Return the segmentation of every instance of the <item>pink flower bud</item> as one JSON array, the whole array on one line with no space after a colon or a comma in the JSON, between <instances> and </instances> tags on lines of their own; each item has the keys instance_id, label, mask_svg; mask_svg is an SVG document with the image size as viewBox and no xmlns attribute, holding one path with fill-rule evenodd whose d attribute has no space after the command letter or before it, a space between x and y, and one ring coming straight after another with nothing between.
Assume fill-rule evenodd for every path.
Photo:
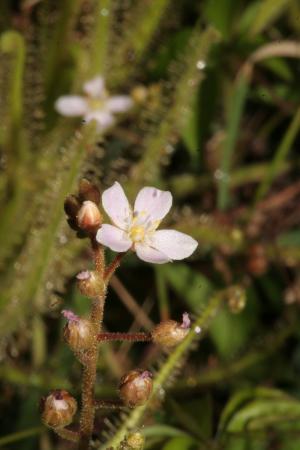
<instances>
[{"instance_id":1,"label":"pink flower bud","mask_svg":"<svg viewBox=\"0 0 300 450\"><path fill-rule=\"evenodd\" d=\"M147 401L151 394L153 385L151 372L138 369L139 370L133 370L128 373L121 378L120 383L119 389L121 398L126 405L132 408L138 406L143 405Z\"/></svg>"},{"instance_id":2,"label":"pink flower bud","mask_svg":"<svg viewBox=\"0 0 300 450\"><path fill-rule=\"evenodd\" d=\"M63 335L64 339L74 351L80 351L89 349L91 347L93 340L93 334L91 325L89 320L81 318L75 315L72 311L67 311L65 310L61 313L66 317L68 321L63 330Z\"/></svg>"},{"instance_id":3,"label":"pink flower bud","mask_svg":"<svg viewBox=\"0 0 300 450\"><path fill-rule=\"evenodd\" d=\"M77 284L78 288L82 294L88 297L93 298L102 293L104 288L104 284L103 280L96 271L82 271L76 276L77 280Z\"/></svg>"},{"instance_id":4,"label":"pink flower bud","mask_svg":"<svg viewBox=\"0 0 300 450\"><path fill-rule=\"evenodd\" d=\"M68 425L72 422L74 416L77 410L77 403L75 399L65 390L54 390L46 397L42 398L40 406L41 408L41 414L42 420L47 427L54 428L62 428Z\"/></svg>"},{"instance_id":5,"label":"pink flower bud","mask_svg":"<svg viewBox=\"0 0 300 450\"><path fill-rule=\"evenodd\" d=\"M77 215L77 223L80 229L89 232L95 232L100 226L102 222L102 217L100 212L96 204L89 200L83 201L83 203Z\"/></svg>"},{"instance_id":6,"label":"pink flower bud","mask_svg":"<svg viewBox=\"0 0 300 450\"><path fill-rule=\"evenodd\" d=\"M167 320L160 323L153 329L152 334L152 339L155 344L168 348L177 345L185 338L189 331L190 327L190 320L188 314L184 312L183 319L181 324L175 321L171 320Z\"/></svg>"}]
</instances>

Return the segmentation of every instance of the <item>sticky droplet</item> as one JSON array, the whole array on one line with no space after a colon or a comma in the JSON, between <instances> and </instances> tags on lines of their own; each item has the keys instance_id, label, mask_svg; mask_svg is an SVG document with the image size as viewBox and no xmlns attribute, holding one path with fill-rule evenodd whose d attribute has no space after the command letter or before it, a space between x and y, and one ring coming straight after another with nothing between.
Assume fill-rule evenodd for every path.
<instances>
[{"instance_id":1,"label":"sticky droplet","mask_svg":"<svg viewBox=\"0 0 300 450\"><path fill-rule=\"evenodd\" d=\"M196 64L197 69L202 70L206 67L206 65L205 61L201 60L198 60Z\"/></svg>"}]
</instances>

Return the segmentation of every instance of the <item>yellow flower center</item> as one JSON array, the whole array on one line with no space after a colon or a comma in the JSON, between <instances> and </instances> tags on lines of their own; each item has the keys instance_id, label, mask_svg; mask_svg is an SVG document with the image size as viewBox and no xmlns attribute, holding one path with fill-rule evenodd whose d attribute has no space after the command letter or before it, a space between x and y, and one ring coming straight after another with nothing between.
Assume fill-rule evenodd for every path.
<instances>
[{"instance_id":1,"label":"yellow flower center","mask_svg":"<svg viewBox=\"0 0 300 450\"><path fill-rule=\"evenodd\" d=\"M104 105L104 101L102 99L96 98L89 98L88 101L89 108L94 111L97 110L102 109Z\"/></svg>"},{"instance_id":2,"label":"yellow flower center","mask_svg":"<svg viewBox=\"0 0 300 450\"><path fill-rule=\"evenodd\" d=\"M145 236L145 228L142 226L133 226L130 231L129 235L132 241L135 242L142 242Z\"/></svg>"}]
</instances>

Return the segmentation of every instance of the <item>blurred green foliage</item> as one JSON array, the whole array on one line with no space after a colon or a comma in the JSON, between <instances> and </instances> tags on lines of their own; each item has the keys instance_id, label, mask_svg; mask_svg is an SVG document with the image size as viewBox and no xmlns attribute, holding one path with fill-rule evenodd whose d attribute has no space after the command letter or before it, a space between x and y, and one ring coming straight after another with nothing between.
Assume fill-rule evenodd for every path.
<instances>
[{"instance_id":1,"label":"blurred green foliage","mask_svg":"<svg viewBox=\"0 0 300 450\"><path fill-rule=\"evenodd\" d=\"M138 366L155 368L154 396L146 406L122 414L102 412L97 416L94 447L103 450L112 445L117 449L130 429L139 430L146 436L146 450L298 450L300 446L300 365L299 324L300 286L300 236L299 131L300 9L299 0L179 0L175 2L164 0L9 0L0 2L0 199L1 203L0 244L1 291L0 298L0 449L72 449L39 424L38 399L53 388L67 388L79 398L81 368L61 339L61 308L71 308L83 316L88 310L87 300L76 291L74 279L77 272L90 266L85 240L77 238L66 224L63 206L65 195L75 191L81 175L93 180L103 189L118 179L132 199L141 186L152 185L173 191L174 209L168 225L192 235L199 241L199 249L190 261L153 267L139 262L132 254L125 259L110 290L104 324L110 331L149 330L153 324L170 317L179 320L183 310L191 313L199 332L190 334L188 340L165 356L151 345L106 344L102 347L96 391L100 398L116 398L118 380L126 370ZM104 75L109 92L129 94L138 99L135 108L102 137L92 127L54 113L54 100L67 93L80 94L83 82L98 74ZM247 303L243 310L229 294L236 285L246 292Z\"/></svg>"}]
</instances>

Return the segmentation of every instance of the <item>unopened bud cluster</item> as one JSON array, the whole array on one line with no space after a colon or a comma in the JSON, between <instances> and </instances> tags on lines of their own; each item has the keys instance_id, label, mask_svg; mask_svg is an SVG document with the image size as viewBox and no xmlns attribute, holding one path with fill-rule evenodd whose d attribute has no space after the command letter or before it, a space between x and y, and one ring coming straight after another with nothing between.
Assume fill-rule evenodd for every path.
<instances>
[{"instance_id":1,"label":"unopened bud cluster","mask_svg":"<svg viewBox=\"0 0 300 450\"><path fill-rule=\"evenodd\" d=\"M160 323L153 329L152 334L152 339L154 343L163 347L168 348L173 347L177 345L185 338L188 333L190 329L190 320L188 314L184 312L182 323L179 323L173 320L167 320Z\"/></svg>"},{"instance_id":2,"label":"unopened bud cluster","mask_svg":"<svg viewBox=\"0 0 300 450\"><path fill-rule=\"evenodd\" d=\"M100 192L96 186L86 179L81 179L79 186L79 193L77 196L73 195L68 196L65 201L65 211L68 216L69 225L73 228L79 231L80 230L89 233L95 233L101 225L102 221L102 217L98 205L100 201Z\"/></svg>"},{"instance_id":3,"label":"unopened bud cluster","mask_svg":"<svg viewBox=\"0 0 300 450\"><path fill-rule=\"evenodd\" d=\"M41 414L42 420L47 427L54 428L62 428L70 424L73 420L73 418L77 410L77 402L67 391L63 390L54 390L46 397L41 399Z\"/></svg>"},{"instance_id":4,"label":"unopened bud cluster","mask_svg":"<svg viewBox=\"0 0 300 450\"><path fill-rule=\"evenodd\" d=\"M128 373L121 378L119 387L120 397L123 401L125 405L132 408L138 406L143 405L147 401L151 394L153 385L151 372L138 369L139 370L133 370Z\"/></svg>"}]
</instances>

